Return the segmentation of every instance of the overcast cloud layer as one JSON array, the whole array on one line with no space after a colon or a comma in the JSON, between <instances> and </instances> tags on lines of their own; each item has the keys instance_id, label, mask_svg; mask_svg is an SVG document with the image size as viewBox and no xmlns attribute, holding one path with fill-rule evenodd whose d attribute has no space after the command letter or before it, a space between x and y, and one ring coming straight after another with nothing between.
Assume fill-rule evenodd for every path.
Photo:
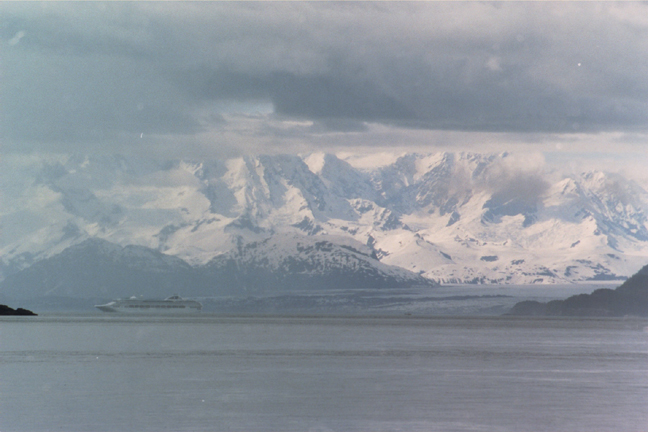
<instances>
[{"instance_id":1,"label":"overcast cloud layer","mask_svg":"<svg viewBox=\"0 0 648 432\"><path fill-rule=\"evenodd\" d=\"M648 5L641 3L480 3L472 2L250 3L244 2L6 3L0 4L2 140L5 151L76 151L145 152L173 155L230 155L242 152L308 151L321 148L455 146L472 143L521 144L540 149L543 143L575 151L611 149L622 144L643 150L648 133Z\"/></svg>"}]
</instances>

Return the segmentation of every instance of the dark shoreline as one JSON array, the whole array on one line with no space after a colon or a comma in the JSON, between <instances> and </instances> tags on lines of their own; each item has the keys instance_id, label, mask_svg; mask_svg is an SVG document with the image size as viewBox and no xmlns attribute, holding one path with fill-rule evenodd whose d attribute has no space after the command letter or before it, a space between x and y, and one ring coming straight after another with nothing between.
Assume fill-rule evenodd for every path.
<instances>
[{"instance_id":1,"label":"dark shoreline","mask_svg":"<svg viewBox=\"0 0 648 432\"><path fill-rule=\"evenodd\" d=\"M29 310L21 308L14 309L6 305L0 304L0 316L37 316L37 314Z\"/></svg>"},{"instance_id":2,"label":"dark shoreline","mask_svg":"<svg viewBox=\"0 0 648 432\"><path fill-rule=\"evenodd\" d=\"M622 317L627 316L648 317L648 266L647 265L621 285L615 289L604 288L598 289L589 294L583 294L575 295L563 300L554 300L546 303L530 300L519 302L506 315L525 316L570 316L593 317Z\"/></svg>"}]
</instances>

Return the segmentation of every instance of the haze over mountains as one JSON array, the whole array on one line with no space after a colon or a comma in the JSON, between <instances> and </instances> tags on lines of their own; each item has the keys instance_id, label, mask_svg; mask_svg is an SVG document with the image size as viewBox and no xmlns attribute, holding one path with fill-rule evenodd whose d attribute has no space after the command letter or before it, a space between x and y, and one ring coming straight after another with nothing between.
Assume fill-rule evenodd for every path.
<instances>
[{"instance_id":1,"label":"haze over mountains","mask_svg":"<svg viewBox=\"0 0 648 432\"><path fill-rule=\"evenodd\" d=\"M570 175L547 175L537 166L510 154L441 153L437 154L406 154L375 162L353 155L312 154L305 156L277 155L206 161L186 160L161 161L123 156L23 156L4 162L7 168L0 176L3 191L1 252L3 293L46 289L59 295L78 295L99 272L80 279L80 269L104 269L103 277L133 271L158 276L140 279L140 284L192 284L203 293L312 286L319 288L406 286L437 283L556 283L625 279L648 262L648 193L630 179L618 174L596 171ZM69 272L78 275L72 283ZM92 295L102 295L101 286Z\"/></svg>"}]
</instances>

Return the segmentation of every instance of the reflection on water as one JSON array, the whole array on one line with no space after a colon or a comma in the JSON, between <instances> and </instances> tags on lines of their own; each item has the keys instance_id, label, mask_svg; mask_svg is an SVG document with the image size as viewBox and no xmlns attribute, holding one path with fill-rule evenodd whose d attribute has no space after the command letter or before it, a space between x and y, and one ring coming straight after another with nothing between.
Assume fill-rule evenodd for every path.
<instances>
[{"instance_id":1,"label":"reflection on water","mask_svg":"<svg viewBox=\"0 0 648 432\"><path fill-rule=\"evenodd\" d=\"M0 431L65 430L77 431L184 430L248 431L253 430L494 430L506 431L643 430L648 424L648 337L646 320L477 318L351 317L220 317L207 314L196 317L132 317L97 315L73 316L57 315L0 319Z\"/></svg>"}]
</instances>

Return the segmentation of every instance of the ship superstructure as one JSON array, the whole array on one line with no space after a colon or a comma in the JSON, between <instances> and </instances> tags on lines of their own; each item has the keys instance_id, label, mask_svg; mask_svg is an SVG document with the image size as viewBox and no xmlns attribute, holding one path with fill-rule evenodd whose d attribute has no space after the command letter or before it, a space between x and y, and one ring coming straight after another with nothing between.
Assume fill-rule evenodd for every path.
<instances>
[{"instance_id":1,"label":"ship superstructure","mask_svg":"<svg viewBox=\"0 0 648 432\"><path fill-rule=\"evenodd\" d=\"M202 307L201 303L194 300L185 299L177 295L173 295L163 300L159 299L139 299L135 296L128 299L121 299L113 301L103 305L96 305L97 308L105 312L132 313L161 313L165 314L180 313L196 313L201 311Z\"/></svg>"}]
</instances>

